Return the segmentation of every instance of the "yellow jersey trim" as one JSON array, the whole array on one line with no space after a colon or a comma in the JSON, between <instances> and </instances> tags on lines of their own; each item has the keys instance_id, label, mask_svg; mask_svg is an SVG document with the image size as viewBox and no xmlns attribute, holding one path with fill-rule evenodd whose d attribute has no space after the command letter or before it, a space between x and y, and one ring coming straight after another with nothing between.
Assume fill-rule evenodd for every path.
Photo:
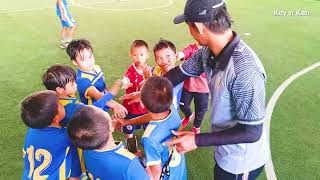
<instances>
[{"instance_id":1,"label":"yellow jersey trim","mask_svg":"<svg viewBox=\"0 0 320 180\"><path fill-rule=\"evenodd\" d=\"M150 124L149 124L146 129L145 132L144 132L142 137L149 137L150 135L157 126L158 125Z\"/></svg>"},{"instance_id":2,"label":"yellow jersey trim","mask_svg":"<svg viewBox=\"0 0 320 180\"><path fill-rule=\"evenodd\" d=\"M131 160L135 158L136 156L130 152L126 149L122 147L123 148L121 148L114 152L116 152L116 153L126 157Z\"/></svg>"}]
</instances>

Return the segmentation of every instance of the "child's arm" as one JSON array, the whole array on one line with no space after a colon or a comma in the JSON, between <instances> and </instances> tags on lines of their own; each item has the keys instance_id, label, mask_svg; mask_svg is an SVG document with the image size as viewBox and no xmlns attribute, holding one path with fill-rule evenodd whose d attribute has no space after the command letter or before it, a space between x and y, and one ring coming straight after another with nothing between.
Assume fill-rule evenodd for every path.
<instances>
[{"instance_id":1,"label":"child's arm","mask_svg":"<svg viewBox=\"0 0 320 180\"><path fill-rule=\"evenodd\" d=\"M153 179L155 180L160 179L161 174L162 170L161 166L162 165L159 164L155 165L149 166L149 170L151 171L147 171L148 175Z\"/></svg>"},{"instance_id":2,"label":"child's arm","mask_svg":"<svg viewBox=\"0 0 320 180\"><path fill-rule=\"evenodd\" d=\"M136 125L145 124L149 123L151 119L151 115L148 113L146 114L141 116L128 120L122 119L120 118L116 119L121 126L132 125Z\"/></svg>"},{"instance_id":3,"label":"child's arm","mask_svg":"<svg viewBox=\"0 0 320 180\"><path fill-rule=\"evenodd\" d=\"M117 80L112 86L109 92L108 90L108 93L104 94L101 98L92 104L93 105L100 108L104 108L107 104L108 102L112 100L113 97L117 95L119 91L122 84L121 80Z\"/></svg>"},{"instance_id":4,"label":"child's arm","mask_svg":"<svg viewBox=\"0 0 320 180\"><path fill-rule=\"evenodd\" d=\"M192 44L188 46L181 51L183 52L178 52L177 55L177 59L182 60L180 61L184 61L190 58L199 48L197 44Z\"/></svg>"},{"instance_id":5,"label":"child's arm","mask_svg":"<svg viewBox=\"0 0 320 180\"><path fill-rule=\"evenodd\" d=\"M152 70L153 72L153 67L150 66L146 64L144 67L143 71L144 79L146 79L152 76L153 74Z\"/></svg>"},{"instance_id":6,"label":"child's arm","mask_svg":"<svg viewBox=\"0 0 320 180\"><path fill-rule=\"evenodd\" d=\"M128 113L127 109L125 107L113 100L112 100L108 102L107 105L108 107L109 105L110 109L111 107L114 112L115 117L122 118L124 118Z\"/></svg>"},{"instance_id":7,"label":"child's arm","mask_svg":"<svg viewBox=\"0 0 320 180\"><path fill-rule=\"evenodd\" d=\"M128 112L127 112L126 108L122 106L122 105L118 103L113 100L111 100L107 102L106 105L107 106L113 109L115 116L120 118L124 118ZM103 94L97 90L94 86L91 86L87 93L87 96L89 96L95 99L96 100L98 100L104 96L104 94ZM111 87L113 88L109 91L111 94L116 92L117 91L118 93L118 89L114 87Z\"/></svg>"},{"instance_id":8,"label":"child's arm","mask_svg":"<svg viewBox=\"0 0 320 180\"><path fill-rule=\"evenodd\" d=\"M61 3L62 3L61 0L57 0L57 3L61 14L61 18L63 21L67 21L66 17L65 17L63 9Z\"/></svg>"},{"instance_id":9,"label":"child's arm","mask_svg":"<svg viewBox=\"0 0 320 180\"><path fill-rule=\"evenodd\" d=\"M68 180L79 180L79 178L77 177L69 177Z\"/></svg>"},{"instance_id":10,"label":"child's arm","mask_svg":"<svg viewBox=\"0 0 320 180\"><path fill-rule=\"evenodd\" d=\"M122 80L122 81L123 84L122 89L128 89L128 88L133 86L133 84L131 83L129 78L125 76Z\"/></svg>"},{"instance_id":11,"label":"child's arm","mask_svg":"<svg viewBox=\"0 0 320 180\"><path fill-rule=\"evenodd\" d=\"M121 97L120 96L120 100L130 99L128 100L131 100L127 103L130 105L130 104L140 102L140 93L142 92L138 91L137 92L129 93L131 94L126 94Z\"/></svg>"},{"instance_id":12,"label":"child's arm","mask_svg":"<svg viewBox=\"0 0 320 180\"><path fill-rule=\"evenodd\" d=\"M147 170L148 168L147 172L150 177L155 180L156 180L160 179L161 173L162 172L161 163L163 148L160 144L155 142L151 139L148 137L143 137L141 140L144 148L144 152L146 159Z\"/></svg>"}]
</instances>

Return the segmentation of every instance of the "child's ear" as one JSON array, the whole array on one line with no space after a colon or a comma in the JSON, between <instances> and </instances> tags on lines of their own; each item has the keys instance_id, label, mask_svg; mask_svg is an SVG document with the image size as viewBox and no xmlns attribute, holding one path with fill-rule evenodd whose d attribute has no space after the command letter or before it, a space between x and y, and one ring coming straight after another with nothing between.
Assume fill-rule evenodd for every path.
<instances>
[{"instance_id":1,"label":"child's ear","mask_svg":"<svg viewBox=\"0 0 320 180\"><path fill-rule=\"evenodd\" d=\"M56 93L58 94L62 94L64 90L64 88L58 87L56 87Z\"/></svg>"},{"instance_id":2,"label":"child's ear","mask_svg":"<svg viewBox=\"0 0 320 180\"><path fill-rule=\"evenodd\" d=\"M77 64L76 60L72 60L72 63L76 66L78 66L78 62Z\"/></svg>"},{"instance_id":3,"label":"child's ear","mask_svg":"<svg viewBox=\"0 0 320 180\"><path fill-rule=\"evenodd\" d=\"M117 123L117 121L115 120L112 119L114 118L111 118L108 112L104 112L106 117L108 120L109 129L109 133L115 132L114 131L115 127Z\"/></svg>"}]
</instances>

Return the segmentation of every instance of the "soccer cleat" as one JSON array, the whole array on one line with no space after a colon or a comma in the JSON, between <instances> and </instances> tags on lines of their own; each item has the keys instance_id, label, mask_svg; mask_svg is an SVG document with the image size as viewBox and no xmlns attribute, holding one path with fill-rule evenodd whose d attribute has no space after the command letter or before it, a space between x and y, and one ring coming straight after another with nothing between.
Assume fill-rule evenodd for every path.
<instances>
[{"instance_id":1,"label":"soccer cleat","mask_svg":"<svg viewBox=\"0 0 320 180\"><path fill-rule=\"evenodd\" d=\"M184 117L182 120L182 127L184 128L188 125L189 121L194 119L195 115L194 111L189 117Z\"/></svg>"},{"instance_id":2,"label":"soccer cleat","mask_svg":"<svg viewBox=\"0 0 320 180\"><path fill-rule=\"evenodd\" d=\"M65 43L60 43L59 47L63 49L66 49L68 47L69 43L67 42L63 42Z\"/></svg>"},{"instance_id":3,"label":"soccer cleat","mask_svg":"<svg viewBox=\"0 0 320 180\"><path fill-rule=\"evenodd\" d=\"M200 134L200 126L199 128L193 127L192 130L192 132L196 134Z\"/></svg>"}]
</instances>

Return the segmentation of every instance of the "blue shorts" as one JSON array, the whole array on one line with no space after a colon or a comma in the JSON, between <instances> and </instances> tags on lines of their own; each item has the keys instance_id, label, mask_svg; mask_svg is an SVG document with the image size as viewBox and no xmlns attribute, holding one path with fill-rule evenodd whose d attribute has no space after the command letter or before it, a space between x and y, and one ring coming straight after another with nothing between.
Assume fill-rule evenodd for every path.
<instances>
[{"instance_id":1,"label":"blue shorts","mask_svg":"<svg viewBox=\"0 0 320 180\"><path fill-rule=\"evenodd\" d=\"M62 25L62 27L65 27L70 28L76 25L76 21L74 19L71 15L69 15L66 17L66 21L62 20L61 16L58 17L60 18Z\"/></svg>"},{"instance_id":2,"label":"blue shorts","mask_svg":"<svg viewBox=\"0 0 320 180\"><path fill-rule=\"evenodd\" d=\"M143 126L144 130L146 128L148 124L144 124L142 125L131 125L124 126L122 127L122 131L126 134L133 134L135 130L140 129L141 129L142 126ZM126 117L123 119L130 119L138 117L143 115L145 114L132 114L128 113Z\"/></svg>"}]
</instances>

